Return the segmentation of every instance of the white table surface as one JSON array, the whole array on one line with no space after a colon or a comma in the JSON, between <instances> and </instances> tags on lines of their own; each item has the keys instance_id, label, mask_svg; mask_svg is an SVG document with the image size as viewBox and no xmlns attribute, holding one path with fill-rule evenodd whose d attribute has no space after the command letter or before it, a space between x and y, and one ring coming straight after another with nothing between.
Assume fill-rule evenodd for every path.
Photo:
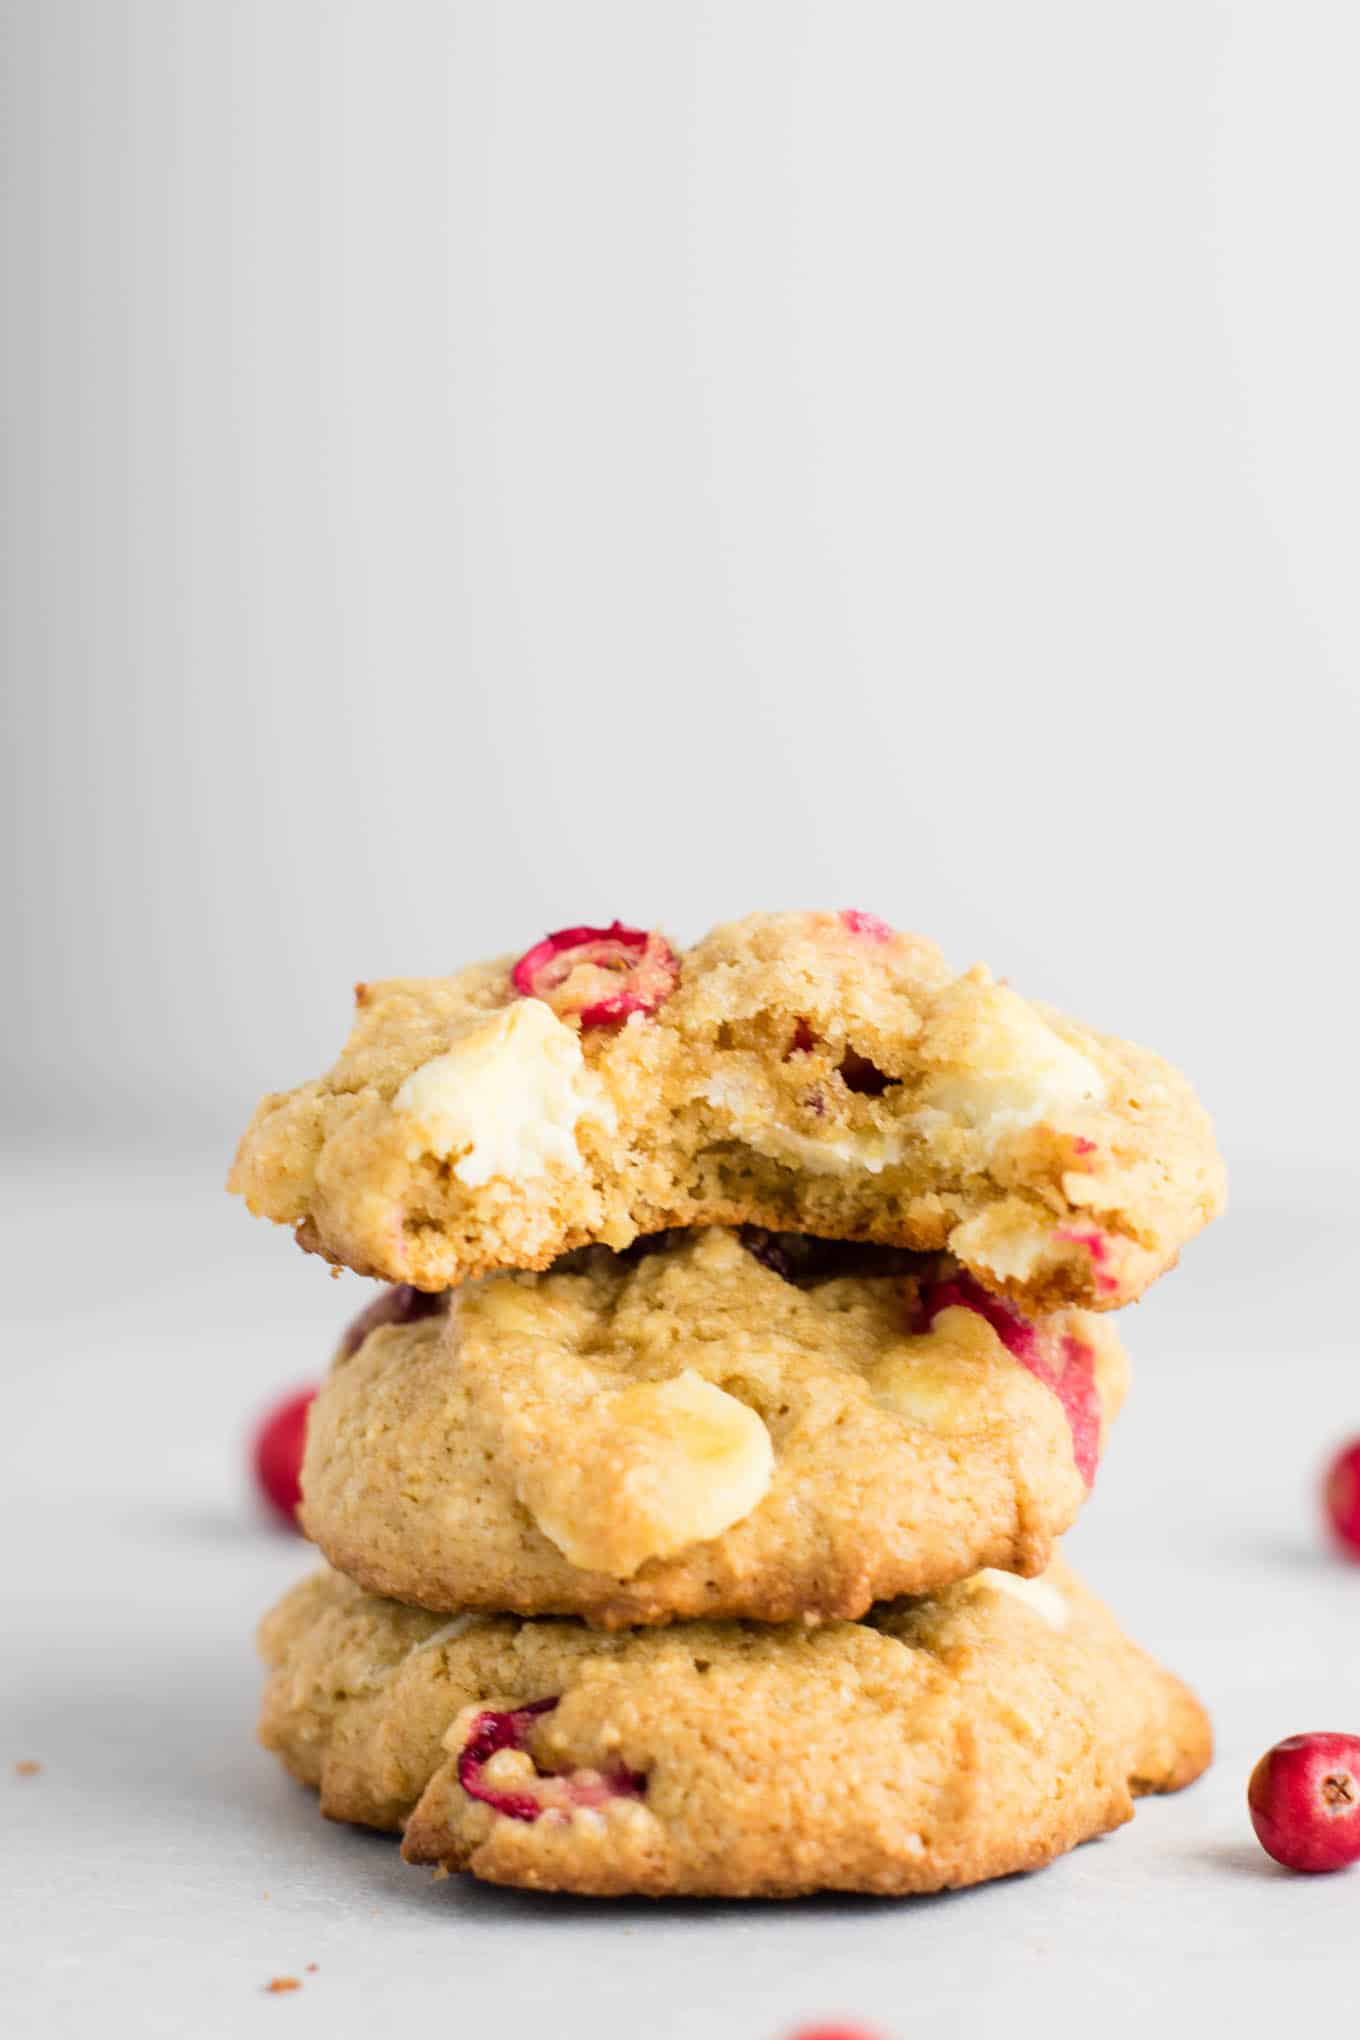
<instances>
[{"instance_id":1,"label":"white table surface","mask_svg":"<svg viewBox=\"0 0 1360 2040\"><path fill-rule=\"evenodd\" d=\"M1235 1211L1125 1323L1135 1359L1134 1391L1088 1513L1067 1548L1137 1636L1195 1683L1215 1714L1221 1753L1208 1779L1179 1799L1144 1803L1133 1825L1038 1874L939 1899L752 1905L597 1903L521 1896L404 1868L392 1841L329 1825L253 1741L255 1617L309 1565L309 1548L261 1522L243 1476L242 1431L260 1403L320 1370L336 1327L367 1293L354 1277L338 1281L220 1195L220 1163L28 1153L4 1171L8 1395L0 1428L3 1648L0 1652L0 2031L10 2040L99 2032L155 2035L354 2034L412 2028L469 2036L702 2036L702 2040L776 2040L817 2013L867 2020L889 2040L912 2036L1230 2034L1353 2030L1360 2005L1360 1874L1308 1881L1275 1870L1254 1844L1242 1802L1251 1761L1279 1735L1314 1727L1360 1728L1360 1572L1332 1559L1318 1534L1314 1489L1318 1459L1360 1421L1360 1380L1342 1256L1360 1201L1357 1183L1298 1171L1247 1171ZM301 1975L303 1990L271 1998L262 1988L274 1974Z\"/></svg>"}]
</instances>

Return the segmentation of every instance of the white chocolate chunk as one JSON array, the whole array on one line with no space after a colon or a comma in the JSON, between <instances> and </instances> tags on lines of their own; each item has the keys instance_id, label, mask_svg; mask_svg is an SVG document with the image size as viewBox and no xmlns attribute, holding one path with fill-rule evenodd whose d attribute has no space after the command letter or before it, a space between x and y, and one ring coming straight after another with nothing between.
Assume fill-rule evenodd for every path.
<instances>
[{"instance_id":1,"label":"white chocolate chunk","mask_svg":"<svg viewBox=\"0 0 1360 2040\"><path fill-rule=\"evenodd\" d=\"M1001 1281L1025 1281L1033 1278L1045 1265L1058 1259L1062 1243L1055 1244L1055 1228L1049 1215L1038 1218L1020 1198L1012 1197L987 1207L951 1231L948 1243L950 1252L970 1267L983 1269Z\"/></svg>"},{"instance_id":2,"label":"white chocolate chunk","mask_svg":"<svg viewBox=\"0 0 1360 2040\"><path fill-rule=\"evenodd\" d=\"M868 1377L876 1399L903 1419L945 1438L982 1431L995 1400L995 1376L1009 1377L1013 1363L992 1327L978 1313L961 1309L944 1310L927 1332L902 1340L873 1367Z\"/></svg>"},{"instance_id":3,"label":"white chocolate chunk","mask_svg":"<svg viewBox=\"0 0 1360 2040\"><path fill-rule=\"evenodd\" d=\"M533 1760L525 1750L506 1747L494 1752L482 1767L482 1777L486 1783L495 1789L506 1790L522 1784L536 1775Z\"/></svg>"},{"instance_id":4,"label":"white chocolate chunk","mask_svg":"<svg viewBox=\"0 0 1360 2040\"><path fill-rule=\"evenodd\" d=\"M453 1617L412 1649L410 1656L441 1647L445 1644L459 1639L471 1629L485 1624L494 1618L478 1612L464 1612Z\"/></svg>"},{"instance_id":5,"label":"white chocolate chunk","mask_svg":"<svg viewBox=\"0 0 1360 2040\"><path fill-rule=\"evenodd\" d=\"M771 1158L818 1173L838 1174L854 1168L877 1174L901 1161L904 1143L894 1135L875 1131L820 1140L779 1123L762 1104L759 1092L722 1071L710 1080L704 1092L705 1101L731 1120L733 1133L749 1146Z\"/></svg>"},{"instance_id":6,"label":"white chocolate chunk","mask_svg":"<svg viewBox=\"0 0 1360 2040\"><path fill-rule=\"evenodd\" d=\"M841 1173L850 1169L860 1169L875 1175L901 1162L905 1150L902 1141L889 1134L870 1132L822 1141L769 1122L743 1134L747 1143L776 1160L784 1161L816 1173Z\"/></svg>"},{"instance_id":7,"label":"white chocolate chunk","mask_svg":"<svg viewBox=\"0 0 1360 2040\"><path fill-rule=\"evenodd\" d=\"M964 1436L981 1428L976 1396L961 1392L957 1383L950 1380L948 1370L904 1365L889 1372L883 1369L875 1378L875 1397L897 1416L942 1437Z\"/></svg>"},{"instance_id":8,"label":"white chocolate chunk","mask_svg":"<svg viewBox=\"0 0 1360 2040\"><path fill-rule=\"evenodd\" d=\"M966 1584L966 1591L970 1594L989 1591L1001 1593L1017 1600L1054 1629L1064 1629L1069 1619L1068 1605L1060 1591L1044 1578L1028 1579L987 1567L974 1575Z\"/></svg>"},{"instance_id":9,"label":"white chocolate chunk","mask_svg":"<svg viewBox=\"0 0 1360 2040\"><path fill-rule=\"evenodd\" d=\"M750 1513L767 1492L774 1470L773 1444L758 1414L690 1369L677 1376L601 1394L578 1410L568 1452L555 1462L540 1463L517 1483L521 1499L542 1531L573 1565L626 1579L647 1562L717 1536Z\"/></svg>"},{"instance_id":10,"label":"white chocolate chunk","mask_svg":"<svg viewBox=\"0 0 1360 2040\"><path fill-rule=\"evenodd\" d=\"M970 975L943 996L921 1040L922 1058L933 1067L918 1097L923 1112L939 1112L992 1136L1010 1132L1104 1097L1107 1086L1095 1064L1064 1040L1033 1006L1007 986L985 983Z\"/></svg>"},{"instance_id":11,"label":"white chocolate chunk","mask_svg":"<svg viewBox=\"0 0 1360 2040\"><path fill-rule=\"evenodd\" d=\"M613 1108L584 1061L578 1036L541 1001L526 998L468 1029L444 1052L410 1074L395 1095L394 1105L411 1123L410 1157L428 1153L443 1159L454 1155L453 1172L467 1187L478 1188L497 1176L519 1183L541 1177L555 1165L578 1174L584 1166L576 1135L577 1122L588 1116L612 1132L615 1120Z\"/></svg>"}]
</instances>

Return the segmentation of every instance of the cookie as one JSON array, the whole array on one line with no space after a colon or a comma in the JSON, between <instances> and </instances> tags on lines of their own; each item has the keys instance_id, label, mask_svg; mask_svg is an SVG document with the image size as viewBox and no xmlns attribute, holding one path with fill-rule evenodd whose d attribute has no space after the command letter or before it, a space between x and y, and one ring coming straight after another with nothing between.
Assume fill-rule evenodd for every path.
<instances>
[{"instance_id":1,"label":"cookie","mask_svg":"<svg viewBox=\"0 0 1360 2040\"><path fill-rule=\"evenodd\" d=\"M594 1895L790 1896L825 1889L891 1894L940 1890L1035 1867L1130 1818L1133 1794L1181 1788L1209 1762L1211 1729L1194 1696L1134 1646L1059 1560L1041 1582L985 1572L933 1599L885 1604L866 1621L808 1628L698 1623L605 1636L573 1621L464 1614L450 1621L376 1598L329 1571L298 1585L264 1621L260 1641L271 1668L260 1735L295 1777L318 1788L326 1816L403 1832L406 1860L465 1871L497 1883Z\"/></svg>"},{"instance_id":2,"label":"cookie","mask_svg":"<svg viewBox=\"0 0 1360 2040\"><path fill-rule=\"evenodd\" d=\"M334 1564L375 1592L427 1607L577 1615L607 1628L687 1617L854 1618L888 1595L931 1592L986 1566L1038 1573L1086 1497L1105 1425L1122 1400L1127 1362L1109 1319L1062 1311L1032 1323L958 1271L893 1251L699 1228L623 1256L592 1248L552 1273L482 1277L453 1293L447 1318L410 1288L381 1297L344 1341L343 1357L311 1411L303 1484L303 1525Z\"/></svg>"},{"instance_id":3,"label":"cookie","mask_svg":"<svg viewBox=\"0 0 1360 2040\"><path fill-rule=\"evenodd\" d=\"M255 1212L293 1227L302 1245L361 1272L435 1291L496 1268L543 1269L566 1250L594 1242L617 1248L670 1225L747 1224L950 1253L985 1285L1028 1309L1114 1307L1137 1296L1223 1203L1223 1174L1207 1119L1183 1077L1154 1055L1031 1003L980 967L955 976L932 944L849 912L756 915L717 930L678 956L660 936L621 927L565 930L529 951L441 978L360 985L349 1044L328 1076L263 1101L242 1141L229 1182Z\"/></svg>"}]
</instances>

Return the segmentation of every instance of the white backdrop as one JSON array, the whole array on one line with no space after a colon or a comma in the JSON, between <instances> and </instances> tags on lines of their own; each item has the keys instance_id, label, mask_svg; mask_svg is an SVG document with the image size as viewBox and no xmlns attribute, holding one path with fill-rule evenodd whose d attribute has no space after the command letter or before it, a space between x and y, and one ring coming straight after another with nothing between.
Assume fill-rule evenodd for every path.
<instances>
[{"instance_id":1,"label":"white backdrop","mask_svg":"<svg viewBox=\"0 0 1360 2040\"><path fill-rule=\"evenodd\" d=\"M1242 1803L1249 1766L1281 1734L1357 1721L1360 1576L1327 1555L1314 1492L1322 1457L1358 1418L1346 1256L1360 1220L1355 902L1360 705L1359 7L1333 0L0 0L5 504L3 819L15 872L0 892L0 1102L18 1137L0 1160L0 1226L16 1274L1 1288L0 1566L0 2002L6 2038L336 2036L430 2024L545 2040L680 2040L777 2040L816 2014L863 2017L887 2040L1061 2040L1213 2030L1259 2040L1354 2004L1355 1879L1287 1880L1256 1849ZM682 938L751 905L861 904L1185 1062L1219 1116L1237 1207L1127 1321L1137 1386L1071 1550L1137 1635L1197 1684L1215 1714L1221 1757L1203 1786L1033 1880L911 1906L592 1908L424 1882L384 1844L330 1828L252 1745L254 1616L310 1556L251 1510L241 1435L253 1409L322 1369L341 1322L365 1300L220 1193L227 1152L257 1095L331 1059L357 976L441 970L583 918L661 922ZM283 2012L264 1982L301 1972Z\"/></svg>"},{"instance_id":2,"label":"white backdrop","mask_svg":"<svg viewBox=\"0 0 1360 2040\"><path fill-rule=\"evenodd\" d=\"M1359 1129L1353 1095L1360 425L1354 97L1360 18L1346 0L930 5L897 0L383 0L6 0L7 747L20 876L5 898L7 1096L19 1125L227 1139L261 1087L305 1076L337 1046L355 977L440 970L579 918L658 920L683 937L750 905L862 903L1188 1063L1239 1154L1351 1156Z\"/></svg>"}]
</instances>

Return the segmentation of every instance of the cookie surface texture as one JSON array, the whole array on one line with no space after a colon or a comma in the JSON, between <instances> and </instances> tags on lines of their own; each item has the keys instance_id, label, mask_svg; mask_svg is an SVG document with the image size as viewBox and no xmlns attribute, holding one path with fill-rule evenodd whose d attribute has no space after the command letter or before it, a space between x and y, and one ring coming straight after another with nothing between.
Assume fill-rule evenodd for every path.
<instances>
[{"instance_id":1,"label":"cookie surface texture","mask_svg":"<svg viewBox=\"0 0 1360 2040\"><path fill-rule=\"evenodd\" d=\"M389 1292L356 1328L310 1415L303 1525L333 1564L373 1591L431 1609L577 1615L608 1628L694 1617L857 1618L879 1599L932 1592L987 1566L1037 1574L1085 1500L1105 1426L1122 1401L1127 1363L1110 1319L1066 1310L1031 1323L957 1274L894 1252L702 1229L669 1235L665 1246L624 1255L592 1248L555 1273L483 1277L452 1293L445 1313L415 1292Z\"/></svg>"},{"instance_id":2,"label":"cookie surface texture","mask_svg":"<svg viewBox=\"0 0 1360 2040\"><path fill-rule=\"evenodd\" d=\"M1133 1795L1186 1785L1210 1758L1210 1726L1193 1696L1124 1637L1108 1613L1058 1561L1039 1582L985 1573L935 1599L882 1606L868 1621L808 1628L702 1623L606 1636L571 1621L466 1615L448 1620L372 1597L331 1571L300 1584L264 1621L260 1642L271 1669L260 1735L295 1777L319 1789L324 1814L403 1833L406 1859L526 1888L604 1895L788 1896L825 1889L891 1894L939 1890L1035 1867L1130 1818Z\"/></svg>"},{"instance_id":3,"label":"cookie surface texture","mask_svg":"<svg viewBox=\"0 0 1360 2040\"><path fill-rule=\"evenodd\" d=\"M1223 1204L1223 1173L1207 1118L1185 1079L1157 1056L1028 1001L980 967L956 975L931 943L856 913L752 914L677 954L660 936L636 930L568 930L527 952L438 977L361 985L350 1041L326 1077L263 1100L241 1143L229 1182L255 1212L294 1228L300 1244L358 1272L435 1291L495 1269L540 1269L587 1243L622 1249L640 1235L679 1225L754 1225L950 1254L986 1286L1032 1312L1069 1304L1102 1311L1137 1297Z\"/></svg>"}]
</instances>

